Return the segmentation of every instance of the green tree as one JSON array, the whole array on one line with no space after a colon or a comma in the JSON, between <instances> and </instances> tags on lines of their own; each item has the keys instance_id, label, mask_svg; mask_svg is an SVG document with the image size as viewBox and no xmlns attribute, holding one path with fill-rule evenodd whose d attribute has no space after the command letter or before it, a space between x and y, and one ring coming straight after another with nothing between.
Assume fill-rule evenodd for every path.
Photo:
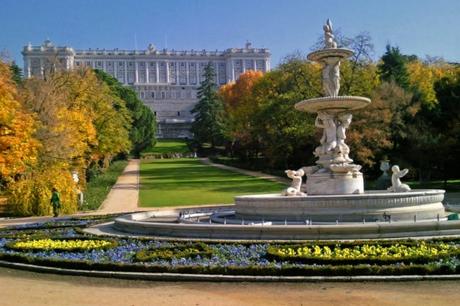
<instances>
[{"instance_id":1,"label":"green tree","mask_svg":"<svg viewBox=\"0 0 460 306\"><path fill-rule=\"evenodd\" d=\"M217 87L214 81L215 77L214 69L211 63L209 63L205 66L204 73L204 78L198 89L197 96L199 101L192 110L192 112L195 116L195 120L192 124L191 130L194 136L195 141L200 147L205 143L210 143L212 147L223 142L223 130L222 117L223 107L222 102L217 95Z\"/></svg>"},{"instance_id":2,"label":"green tree","mask_svg":"<svg viewBox=\"0 0 460 306\"><path fill-rule=\"evenodd\" d=\"M409 89L409 76L408 71L406 66L407 62L412 58L402 54L398 47L393 47L388 44L386 47L386 53L381 57L381 62L378 66L380 76L381 80L389 82L394 81L398 85L404 89Z\"/></svg>"},{"instance_id":3,"label":"green tree","mask_svg":"<svg viewBox=\"0 0 460 306\"><path fill-rule=\"evenodd\" d=\"M129 109L133 122L129 134L130 139L132 143L132 152L135 156L139 156L140 152L149 147L155 143L156 119L153 113L137 96L134 90L122 85L119 81L108 74L100 70L95 70L97 76L101 80L106 83L114 94L126 103L126 107Z\"/></svg>"},{"instance_id":4,"label":"green tree","mask_svg":"<svg viewBox=\"0 0 460 306\"><path fill-rule=\"evenodd\" d=\"M22 84L22 79L23 77L22 70L14 61L10 64L10 68L12 75L12 79L15 83L19 85Z\"/></svg>"}]
</instances>

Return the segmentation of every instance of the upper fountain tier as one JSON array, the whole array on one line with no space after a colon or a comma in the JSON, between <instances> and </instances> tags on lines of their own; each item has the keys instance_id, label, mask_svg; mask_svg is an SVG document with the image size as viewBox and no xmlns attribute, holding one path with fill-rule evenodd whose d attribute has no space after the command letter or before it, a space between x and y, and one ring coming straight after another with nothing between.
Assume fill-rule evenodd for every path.
<instances>
[{"instance_id":1,"label":"upper fountain tier","mask_svg":"<svg viewBox=\"0 0 460 306\"><path fill-rule=\"evenodd\" d=\"M314 113L322 112L333 113L339 113L362 108L368 105L372 101L366 97L346 96L339 96L340 84L340 66L341 60L348 58L354 54L352 50L344 48L338 48L332 30L332 24L328 18L326 25L324 25L325 47L308 54L307 58L312 61L323 63L322 78L322 84L324 93L324 97L305 100L298 103L295 106L296 110Z\"/></svg>"}]
</instances>

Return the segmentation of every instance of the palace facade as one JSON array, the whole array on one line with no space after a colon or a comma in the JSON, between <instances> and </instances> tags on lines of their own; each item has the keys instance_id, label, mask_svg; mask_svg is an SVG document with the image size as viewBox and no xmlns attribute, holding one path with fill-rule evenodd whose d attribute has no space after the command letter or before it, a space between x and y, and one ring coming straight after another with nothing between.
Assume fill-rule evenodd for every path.
<instances>
[{"instance_id":1,"label":"palace facade","mask_svg":"<svg viewBox=\"0 0 460 306\"><path fill-rule=\"evenodd\" d=\"M27 78L34 76L42 77L52 69L70 69L86 67L103 70L117 79L124 85L132 87L144 103L151 108L158 120L158 138L180 138L191 137L190 128L193 118L191 111L193 107L197 102L197 89L203 79L203 69L210 62L214 66L216 84L221 85L234 81L246 70L256 70L265 72L270 70L270 50L263 48L254 48L247 42L244 48L230 48L223 51L194 50L180 51L164 49L158 50L151 44L144 50L109 50L101 49L77 50L69 46L57 47L47 40L40 46L26 45L22 52L24 60L24 73Z\"/></svg>"}]
</instances>

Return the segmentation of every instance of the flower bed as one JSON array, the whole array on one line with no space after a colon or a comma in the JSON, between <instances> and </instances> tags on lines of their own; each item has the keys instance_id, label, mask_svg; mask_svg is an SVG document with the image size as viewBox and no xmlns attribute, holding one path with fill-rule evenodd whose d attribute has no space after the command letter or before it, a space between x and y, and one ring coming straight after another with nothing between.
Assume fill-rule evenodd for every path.
<instances>
[{"instance_id":1,"label":"flower bed","mask_svg":"<svg viewBox=\"0 0 460 306\"><path fill-rule=\"evenodd\" d=\"M48 250L59 251L84 251L100 249L108 249L117 246L117 242L112 240L90 239L71 239L73 238L55 239L45 238L43 239L35 239L20 241L22 240L14 241L10 242L5 245L8 249L12 250L23 251L44 251Z\"/></svg>"},{"instance_id":2,"label":"flower bed","mask_svg":"<svg viewBox=\"0 0 460 306\"><path fill-rule=\"evenodd\" d=\"M217 243L169 241L140 238L103 238L85 233L81 230L88 225L108 220L105 218L75 219L60 222L58 228L49 223L27 228L8 228L0 231L0 259L5 261L29 263L63 268L95 270L208 274L299 276L380 275L449 274L460 273L460 238L420 241L406 240L392 241L314 242L302 244L256 243Z\"/></svg>"},{"instance_id":3,"label":"flower bed","mask_svg":"<svg viewBox=\"0 0 460 306\"><path fill-rule=\"evenodd\" d=\"M442 242L436 243L427 243L424 241L415 242L384 244L380 243L365 243L349 245L340 245L342 244L329 245L311 244L313 245L275 246L270 246L267 251L267 256L272 259L276 259L287 260L291 262L299 262L307 264L352 264L367 263L371 264L406 263L423 263L451 256L459 256L460 250L456 245Z\"/></svg>"}]
</instances>

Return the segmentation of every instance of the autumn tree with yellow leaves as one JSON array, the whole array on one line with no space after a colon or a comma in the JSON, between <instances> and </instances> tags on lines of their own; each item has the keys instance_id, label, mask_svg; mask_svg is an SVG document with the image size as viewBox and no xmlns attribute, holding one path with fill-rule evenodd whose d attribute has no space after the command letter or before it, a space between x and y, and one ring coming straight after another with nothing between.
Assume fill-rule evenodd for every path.
<instances>
[{"instance_id":1,"label":"autumn tree with yellow leaves","mask_svg":"<svg viewBox=\"0 0 460 306\"><path fill-rule=\"evenodd\" d=\"M128 154L131 144L128 136L132 120L124 101L117 97L104 82L100 81L91 69L55 72L48 75L46 79L33 78L25 81L17 94L17 89L10 82L2 103L9 104L11 108L22 106L25 116L30 116L30 120L35 119L27 126L27 120L20 120L27 128L21 128L22 133L30 133L30 140L26 137L21 137L22 141L29 143L30 151L23 163L15 166L10 165L8 172L2 173L2 178L11 173L17 175L6 185L12 213L23 215L46 215L52 213L49 203L52 187L58 189L61 195L62 213L74 213L77 209L77 189L84 189L86 172L94 164L102 168L107 167L112 159L120 153ZM79 172L80 180L78 187L70 175L73 171ZM14 139L4 138L5 147L15 145ZM12 97L16 95L18 100L14 103ZM12 159L16 161L21 161L20 157ZM22 117L10 115L19 119ZM5 115L5 122L9 119ZM29 167L25 167L26 162Z\"/></svg>"}]
</instances>

